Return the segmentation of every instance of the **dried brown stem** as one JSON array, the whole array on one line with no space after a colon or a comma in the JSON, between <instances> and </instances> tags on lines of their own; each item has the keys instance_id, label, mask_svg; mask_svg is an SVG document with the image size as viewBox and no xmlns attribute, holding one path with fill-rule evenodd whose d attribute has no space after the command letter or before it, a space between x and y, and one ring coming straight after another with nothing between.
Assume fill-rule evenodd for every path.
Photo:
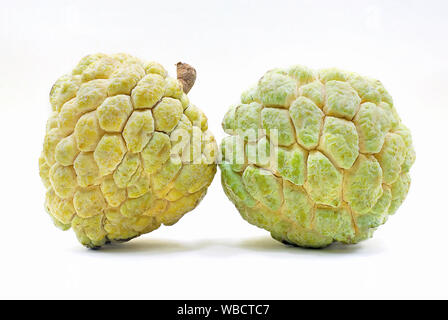
<instances>
[{"instance_id":1,"label":"dried brown stem","mask_svg":"<svg viewBox=\"0 0 448 320\"><path fill-rule=\"evenodd\" d=\"M185 63L179 62L176 64L177 70L177 78L181 83L183 87L183 91L187 94L190 91L194 84L196 79L196 70L191 66Z\"/></svg>"}]
</instances>

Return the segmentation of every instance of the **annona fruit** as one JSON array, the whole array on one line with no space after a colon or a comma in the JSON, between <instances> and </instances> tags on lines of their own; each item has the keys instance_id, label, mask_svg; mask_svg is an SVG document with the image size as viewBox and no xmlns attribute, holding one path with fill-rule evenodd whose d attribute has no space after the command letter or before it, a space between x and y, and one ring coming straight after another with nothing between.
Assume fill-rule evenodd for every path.
<instances>
[{"instance_id":1,"label":"annona fruit","mask_svg":"<svg viewBox=\"0 0 448 320\"><path fill-rule=\"evenodd\" d=\"M53 112L48 120L42 153L39 160L40 175L47 190L45 207L57 226L65 230L72 227L81 243L88 247L95 248L111 241L124 241L155 230L162 224L173 225L187 212L195 208L204 196L216 172L217 145L207 126L207 119L201 110L189 103L187 95L196 78L195 70L187 64L177 63L178 79L171 78L160 64L155 62L145 62L126 54L95 54L84 57L72 72L58 79L51 90L50 99Z\"/></svg>"},{"instance_id":2,"label":"annona fruit","mask_svg":"<svg viewBox=\"0 0 448 320\"><path fill-rule=\"evenodd\" d=\"M396 211L406 197L410 183L409 171L415 159L410 132L401 122L394 107L391 97L379 81L336 69L314 71L302 66L268 71L255 86L243 93L239 104L231 107L224 117L223 128L230 136L225 137L221 146L222 160L220 164L223 188L228 197L235 205L244 219L252 224L270 231L273 238L286 243L306 247L323 247L335 242L356 243L367 238Z\"/></svg>"}]
</instances>

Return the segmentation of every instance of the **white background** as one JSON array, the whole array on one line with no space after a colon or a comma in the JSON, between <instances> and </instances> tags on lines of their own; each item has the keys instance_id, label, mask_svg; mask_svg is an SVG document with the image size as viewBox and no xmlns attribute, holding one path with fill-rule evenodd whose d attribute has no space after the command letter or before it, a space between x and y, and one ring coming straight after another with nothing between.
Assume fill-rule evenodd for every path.
<instances>
[{"instance_id":1,"label":"white background","mask_svg":"<svg viewBox=\"0 0 448 320\"><path fill-rule=\"evenodd\" d=\"M0 0L0 132L1 146L0 171L0 298L267 298L448 298L448 262L447 157L448 89L447 1L441 1L167 1L12 1ZM241 91L256 81L267 69L301 63L313 68L338 67L380 79L392 95L404 123L412 129L418 159L412 170L412 186L407 199L397 213L370 240L354 246L333 246L325 250L308 250L286 247L270 238L268 233L245 222L222 191L218 174L200 206L172 227L164 227L125 244L107 247L99 251L91 251L79 245L72 231L62 232L53 226L43 208L44 190L39 178L37 160L41 150L46 119L49 113L48 93L54 81L61 75L71 70L83 55L97 52L128 52L144 59L160 61L174 74L174 64L180 60L195 65L199 77L189 99L205 111L209 119L209 125L219 141L224 135L219 124L229 105L238 101Z\"/></svg>"}]
</instances>

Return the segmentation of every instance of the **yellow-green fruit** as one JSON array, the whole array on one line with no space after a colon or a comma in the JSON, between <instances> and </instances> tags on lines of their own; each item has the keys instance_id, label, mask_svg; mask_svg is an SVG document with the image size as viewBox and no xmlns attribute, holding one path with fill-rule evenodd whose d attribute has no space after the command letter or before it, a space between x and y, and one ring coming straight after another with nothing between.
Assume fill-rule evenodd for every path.
<instances>
[{"instance_id":1,"label":"yellow-green fruit","mask_svg":"<svg viewBox=\"0 0 448 320\"><path fill-rule=\"evenodd\" d=\"M195 208L204 196L216 172L217 146L212 134L207 130L207 119L202 111L190 103L187 94L194 82L196 74L192 67L181 63L177 64L178 78L171 78L160 64L155 62L145 62L126 54L95 54L84 57L70 74L65 75L56 81L50 93L50 100L53 111L48 121L42 154L39 160L40 175L47 190L45 207L57 226L65 230L73 228L80 242L87 247L95 248L111 241L124 241L155 230L162 224L173 225L186 213Z\"/></svg>"},{"instance_id":2,"label":"yellow-green fruit","mask_svg":"<svg viewBox=\"0 0 448 320\"><path fill-rule=\"evenodd\" d=\"M410 183L409 171L415 159L410 131L401 123L393 104L391 97L379 81L336 69L314 71L302 66L294 66L290 68L269 70L256 85L242 94L240 103L230 108L223 119L223 130L230 135L222 140L220 170L225 193L248 222L271 232L272 237L283 242L305 247L323 247L335 242L356 243L367 238L396 211L406 197Z\"/></svg>"}]
</instances>

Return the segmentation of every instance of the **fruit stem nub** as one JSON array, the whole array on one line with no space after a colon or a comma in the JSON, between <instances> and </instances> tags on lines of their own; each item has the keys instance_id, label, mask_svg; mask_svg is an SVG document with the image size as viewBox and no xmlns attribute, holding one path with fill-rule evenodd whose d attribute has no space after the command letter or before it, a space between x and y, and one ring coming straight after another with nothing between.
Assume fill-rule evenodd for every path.
<instances>
[{"instance_id":1,"label":"fruit stem nub","mask_svg":"<svg viewBox=\"0 0 448 320\"><path fill-rule=\"evenodd\" d=\"M180 62L179 61L176 65L177 69L177 78L181 83L183 87L183 91L187 94L190 91L194 84L196 79L196 71L193 67L188 64Z\"/></svg>"}]
</instances>

